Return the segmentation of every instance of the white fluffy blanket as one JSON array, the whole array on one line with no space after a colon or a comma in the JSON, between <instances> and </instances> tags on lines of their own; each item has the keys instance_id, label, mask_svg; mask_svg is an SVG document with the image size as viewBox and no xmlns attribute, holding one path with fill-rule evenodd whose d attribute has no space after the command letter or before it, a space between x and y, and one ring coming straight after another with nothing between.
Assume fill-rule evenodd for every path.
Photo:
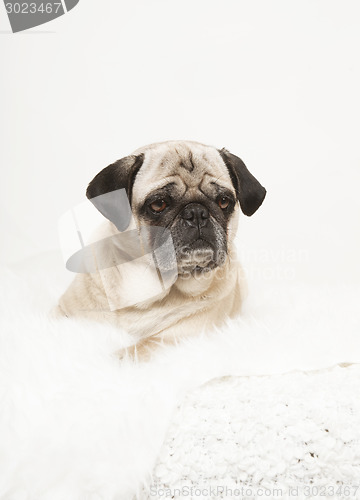
<instances>
[{"instance_id":1,"label":"white fluffy blanket","mask_svg":"<svg viewBox=\"0 0 360 500\"><path fill-rule=\"evenodd\" d=\"M250 296L242 317L213 334L204 334L173 347L162 347L151 362L138 364L128 360L119 361L113 352L132 341L126 334L111 327L71 319L53 320L47 315L64 285L52 265L42 259L15 270L5 269L1 272L0 397L0 499L51 500L152 498L224 498L231 497L229 491L220 491L221 487L250 486L256 498L256 489L277 486L285 488L309 485L353 485L360 480L360 371L358 366L338 367L337 363L358 363L360 359L360 335L357 311L359 292L357 287L267 287L261 290L250 287ZM220 486L218 490L193 491L191 495L180 487ZM301 371L321 370L307 374Z\"/></svg>"}]
</instances>

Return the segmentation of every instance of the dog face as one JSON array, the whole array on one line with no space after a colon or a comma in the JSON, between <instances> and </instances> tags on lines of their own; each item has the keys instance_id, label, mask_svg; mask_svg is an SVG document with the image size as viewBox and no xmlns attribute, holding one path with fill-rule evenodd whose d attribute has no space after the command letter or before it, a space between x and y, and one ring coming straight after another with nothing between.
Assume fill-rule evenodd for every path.
<instances>
[{"instance_id":1,"label":"dog face","mask_svg":"<svg viewBox=\"0 0 360 500\"><path fill-rule=\"evenodd\" d=\"M87 190L87 196L103 215L113 222L121 232L129 226L132 213L137 227L160 227L170 233L175 251L179 274L201 271L205 268L212 269L222 265L226 259L229 241L235 236L239 202L243 212L249 216L257 210L263 201L266 191L256 179L250 174L242 160L224 149L220 151L213 147L186 141L172 141L150 145L138 150L132 155L117 161L100 172L90 183ZM121 189L125 189L131 206L131 212L114 203L114 198L100 196ZM152 241L151 246L156 247L162 244L162 231L157 231L151 236L157 241ZM162 256L163 262L158 262L159 267L166 268L166 257Z\"/></svg>"}]
</instances>

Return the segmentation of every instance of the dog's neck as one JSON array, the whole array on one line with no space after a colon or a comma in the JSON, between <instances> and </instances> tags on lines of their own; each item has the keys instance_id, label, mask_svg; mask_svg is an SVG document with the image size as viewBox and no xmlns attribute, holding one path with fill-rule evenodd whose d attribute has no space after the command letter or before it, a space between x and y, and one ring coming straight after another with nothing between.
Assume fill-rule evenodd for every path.
<instances>
[{"instance_id":1,"label":"dog's neck","mask_svg":"<svg viewBox=\"0 0 360 500\"><path fill-rule=\"evenodd\" d=\"M228 265L226 262L221 268L217 268L213 270L207 272L197 273L196 275L192 273L187 275L179 275L173 287L184 295L190 297L197 297L206 294L206 292L213 287L215 281L219 279L219 275L221 274L221 279L224 275L224 271L228 269Z\"/></svg>"}]
</instances>

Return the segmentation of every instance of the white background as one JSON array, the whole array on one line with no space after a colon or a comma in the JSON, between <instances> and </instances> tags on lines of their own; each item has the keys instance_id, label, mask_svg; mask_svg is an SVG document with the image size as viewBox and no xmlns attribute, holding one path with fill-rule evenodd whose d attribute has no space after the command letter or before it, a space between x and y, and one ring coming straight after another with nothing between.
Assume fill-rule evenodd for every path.
<instances>
[{"instance_id":1,"label":"white background","mask_svg":"<svg viewBox=\"0 0 360 500\"><path fill-rule=\"evenodd\" d=\"M23 33L11 34L4 6L0 4L0 31L1 77L0 87L1 139L1 262L14 262L58 247L57 221L60 214L85 199L86 185L100 169L144 144L169 139L190 139L226 148L240 156L269 192L263 206L252 218L242 218L239 230L239 243L248 269L262 269L263 277L277 277L294 280L342 283L358 282L360 277L359 255L360 119L360 5L358 1L283 1L201 0L191 1L147 0L127 2L118 0L80 0L78 6L61 18Z\"/></svg>"}]
</instances>

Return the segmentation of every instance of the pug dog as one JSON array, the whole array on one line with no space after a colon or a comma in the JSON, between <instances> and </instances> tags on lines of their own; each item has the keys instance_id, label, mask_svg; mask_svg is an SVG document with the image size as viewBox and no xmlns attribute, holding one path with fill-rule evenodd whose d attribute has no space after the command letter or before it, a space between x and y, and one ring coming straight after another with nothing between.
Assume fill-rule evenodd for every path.
<instances>
[{"instance_id":1,"label":"pug dog","mask_svg":"<svg viewBox=\"0 0 360 500\"><path fill-rule=\"evenodd\" d=\"M87 186L86 196L105 218L95 238L103 243L100 253L115 265L100 267L86 273L79 273L59 301L58 313L70 317L74 316L109 322L129 332L133 339L137 352L148 352L157 343L175 342L180 338L221 326L226 320L239 314L246 288L242 269L237 259L234 241L240 209L247 216L253 215L261 205L267 191L249 171L241 159L228 151L190 141L167 141L146 146L104 168ZM118 243L130 230L135 232L147 227L147 238L152 240L147 253L141 256L127 238L127 248ZM170 285L145 296L143 292L159 280L159 273L176 270ZM149 255L154 255L153 250L161 247L161 242L171 250L160 253L149 266ZM128 208L119 206L120 192L127 194ZM130 263L117 265L124 252ZM167 236L160 241L164 232Z\"/></svg>"}]
</instances>

